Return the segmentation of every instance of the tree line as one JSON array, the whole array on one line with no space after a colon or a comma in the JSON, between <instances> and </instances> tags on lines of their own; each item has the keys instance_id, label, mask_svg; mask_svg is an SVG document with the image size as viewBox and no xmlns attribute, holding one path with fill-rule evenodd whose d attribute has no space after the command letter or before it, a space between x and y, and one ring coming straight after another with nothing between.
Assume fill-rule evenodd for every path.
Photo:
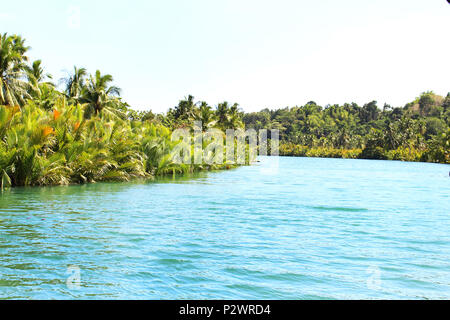
<instances>
[{"instance_id":1,"label":"tree line","mask_svg":"<svg viewBox=\"0 0 450 320\"><path fill-rule=\"evenodd\" d=\"M319 106L313 100L302 106L274 110L264 109L258 112L244 113L237 103L221 102L214 107L189 95L165 113L155 114L151 111L135 111L120 97L121 89L114 85L114 78L97 70L90 75L85 68L74 67L71 73L56 83L51 75L45 72L41 60L31 61L27 55L29 49L22 36L0 34L0 186L62 184L109 180L127 180L138 177L151 177L162 174L210 169L231 168L230 164L209 166L203 165L178 165L172 162L170 153L176 143L170 140L171 130L192 126L194 121L202 121L203 129L218 128L222 130L238 128L269 129L279 129L281 138L280 155L381 159L436 162L449 163L450 135L449 123L450 111L450 93L445 98L430 91L425 92L413 101L402 107L393 107L386 104L380 109L375 100L362 106L353 103Z\"/></svg>"},{"instance_id":2,"label":"tree line","mask_svg":"<svg viewBox=\"0 0 450 320\"><path fill-rule=\"evenodd\" d=\"M244 115L243 120L246 126L257 129L262 128L272 128L280 130L281 143L280 155L356 158L435 162L450 163L450 93L443 97L429 91L423 93L413 101L402 107L393 107L386 104L380 109L375 100L361 106L354 103L350 103L321 106L312 101L302 106L273 110L265 109L259 112L248 113Z\"/></svg>"},{"instance_id":3,"label":"tree line","mask_svg":"<svg viewBox=\"0 0 450 320\"><path fill-rule=\"evenodd\" d=\"M30 62L27 53L29 49L21 36L1 34L0 42L0 190L13 186L51 185L115 180L124 181L139 178L147 179L166 174L184 174L202 170L229 169L236 166L232 163L214 164L177 164L172 159L172 151L179 142L171 140L172 129L188 125L191 117L197 117L207 125L242 126L241 116L236 105L221 104L217 110L213 110L206 103L196 104L190 96L165 115L154 115L151 111L137 112L120 98L121 89L113 84L113 77L98 70L93 74L89 74L85 68L74 67L73 72L55 84L51 75L44 72L41 60Z\"/></svg>"}]
</instances>

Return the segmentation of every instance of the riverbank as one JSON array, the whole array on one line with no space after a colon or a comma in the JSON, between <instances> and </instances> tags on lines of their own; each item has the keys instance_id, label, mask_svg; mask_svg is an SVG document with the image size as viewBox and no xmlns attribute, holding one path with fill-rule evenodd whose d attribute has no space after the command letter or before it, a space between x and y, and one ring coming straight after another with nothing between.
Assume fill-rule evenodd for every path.
<instances>
[{"instance_id":1,"label":"riverbank","mask_svg":"<svg viewBox=\"0 0 450 320\"><path fill-rule=\"evenodd\" d=\"M129 181L135 179L144 179L171 174L183 174L206 170L232 169L235 165L226 163L220 164L195 164L175 163L172 158L172 153L179 141L172 141L172 130L162 125L144 121L127 120L106 112L100 117L85 118L83 106L67 104L64 98L56 103L53 111L47 111L30 102L21 108L4 106L0 106L0 161L1 189L17 186L35 186L81 184L102 181Z\"/></svg>"},{"instance_id":2,"label":"riverbank","mask_svg":"<svg viewBox=\"0 0 450 320\"><path fill-rule=\"evenodd\" d=\"M311 147L289 143L280 143L280 156L303 157L334 158L353 159L391 160L407 161L412 162L425 162L450 164L450 149L446 150L434 149L436 150L420 150L412 147L408 148L400 147L393 150L388 150L380 147L360 149L341 149L325 147Z\"/></svg>"}]
</instances>

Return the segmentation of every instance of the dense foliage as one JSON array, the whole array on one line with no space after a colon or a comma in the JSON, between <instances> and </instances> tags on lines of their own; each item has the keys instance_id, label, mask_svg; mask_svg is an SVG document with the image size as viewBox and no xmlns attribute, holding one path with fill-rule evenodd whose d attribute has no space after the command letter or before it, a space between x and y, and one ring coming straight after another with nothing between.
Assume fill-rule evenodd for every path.
<instances>
[{"instance_id":1,"label":"dense foliage","mask_svg":"<svg viewBox=\"0 0 450 320\"><path fill-rule=\"evenodd\" d=\"M445 98L430 92L426 92L412 102L403 107L392 107L385 104L382 109L377 107L377 102L373 101L361 107L354 103L341 105L329 105L322 107L311 101L304 106L274 110L265 109L259 112L245 114L243 119L246 126L257 129L262 128L270 128L279 129L281 142L280 149L280 155L349 158L380 159L450 163L450 92Z\"/></svg>"},{"instance_id":2,"label":"dense foliage","mask_svg":"<svg viewBox=\"0 0 450 320\"><path fill-rule=\"evenodd\" d=\"M26 53L29 48L25 47L23 39L19 36L2 34L0 40L0 190L12 186L47 185L77 183L111 180L127 181L133 178L150 178L158 175L193 172L198 170L229 169L234 164L178 164L173 161L172 152L179 141L172 141L172 128L186 126L193 116L199 120L205 120L206 126L217 125L216 119L227 119L226 126L230 123L241 126L240 118L234 115L237 111L237 106L229 107L226 102L217 111L213 111L205 102L200 105L194 104L191 97L180 102L179 106L165 115L156 116L149 112L136 112L120 99L120 89L112 84L113 80L112 75L103 75L97 70L94 75L89 75L85 69L75 67L73 73L63 80L64 90L60 91L51 81L51 76L44 73L40 60L29 63Z\"/></svg>"},{"instance_id":3,"label":"dense foliage","mask_svg":"<svg viewBox=\"0 0 450 320\"><path fill-rule=\"evenodd\" d=\"M420 97L402 108L385 105L381 111L374 101L361 107L355 104L334 105L322 107L311 101L304 106L244 114L239 108L238 104L220 103L214 108L203 101L197 102L190 95L165 114L155 114L150 111L136 111L120 98L120 89L113 84L113 76L97 71L91 75L83 68L74 67L73 72L61 81L62 89L53 83L51 75L45 73L40 60L30 62L26 54L29 49L20 36L1 34L0 42L0 187L79 183L109 180L128 180L134 178L146 178L169 173L184 173L198 170L228 168L233 166L228 163L214 165L198 164L175 164L170 154L177 143L171 140L172 129L192 127L194 121L202 121L203 131L212 127L224 130L234 128L280 129L280 155L404 160L450 163L450 131L449 127L450 109L450 94L445 98L430 92L423 93Z\"/></svg>"}]
</instances>

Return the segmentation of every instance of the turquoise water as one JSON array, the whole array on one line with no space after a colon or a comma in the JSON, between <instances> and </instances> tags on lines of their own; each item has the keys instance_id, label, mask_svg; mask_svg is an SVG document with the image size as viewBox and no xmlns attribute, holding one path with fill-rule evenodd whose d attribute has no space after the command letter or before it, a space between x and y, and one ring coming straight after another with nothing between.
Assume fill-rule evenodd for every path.
<instances>
[{"instance_id":1,"label":"turquoise water","mask_svg":"<svg viewBox=\"0 0 450 320\"><path fill-rule=\"evenodd\" d=\"M81 298L90 299L125 298L150 299L311 299L450 298L450 165L380 161L281 157L277 158L262 158L259 164L228 171L207 173L181 179L167 179L149 183L103 183L80 186L42 188L18 188L0 194L0 298L65 299Z\"/></svg>"}]
</instances>

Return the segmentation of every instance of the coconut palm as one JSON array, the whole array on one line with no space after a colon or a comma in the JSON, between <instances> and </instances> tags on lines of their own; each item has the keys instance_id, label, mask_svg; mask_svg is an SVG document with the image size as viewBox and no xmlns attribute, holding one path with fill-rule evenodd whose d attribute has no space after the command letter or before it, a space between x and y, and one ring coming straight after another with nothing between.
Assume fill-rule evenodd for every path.
<instances>
[{"instance_id":1,"label":"coconut palm","mask_svg":"<svg viewBox=\"0 0 450 320\"><path fill-rule=\"evenodd\" d=\"M47 78L51 79L53 77L49 74L45 74L42 65L42 61L40 60L35 60L32 64L31 66L27 66L26 69L26 75L28 79L29 82L38 84L43 82Z\"/></svg>"},{"instance_id":2,"label":"coconut palm","mask_svg":"<svg viewBox=\"0 0 450 320\"><path fill-rule=\"evenodd\" d=\"M228 102L224 101L226 102L220 103L218 104L217 108L216 113L218 120L219 125L223 127L224 128L226 128L229 118L228 120L228 115L229 109Z\"/></svg>"},{"instance_id":3,"label":"coconut palm","mask_svg":"<svg viewBox=\"0 0 450 320\"><path fill-rule=\"evenodd\" d=\"M239 105L236 103L235 103L230 107L229 112L229 124L231 128L243 128L244 125L243 124L242 118L243 114L239 109Z\"/></svg>"},{"instance_id":4,"label":"coconut palm","mask_svg":"<svg viewBox=\"0 0 450 320\"><path fill-rule=\"evenodd\" d=\"M79 68L74 66L73 74L70 75L65 78L61 79L61 82L65 84L65 92L66 96L76 103L78 103L80 98L81 92L85 84L87 74L87 70L84 68Z\"/></svg>"},{"instance_id":5,"label":"coconut palm","mask_svg":"<svg viewBox=\"0 0 450 320\"><path fill-rule=\"evenodd\" d=\"M29 86L28 92L31 97L38 105L47 110L52 109L57 99L61 97L61 95L56 89L54 84L47 80L52 79L52 75L44 73L41 60L35 60L31 66L26 66L26 76L28 80Z\"/></svg>"},{"instance_id":6,"label":"coconut palm","mask_svg":"<svg viewBox=\"0 0 450 320\"><path fill-rule=\"evenodd\" d=\"M113 78L110 74L102 75L98 69L94 75L91 75L87 84L87 85L82 88L80 102L86 105L85 113L87 118L90 118L92 114L98 115L106 108L110 113L114 113L114 107L117 107L120 102L118 98L120 95L120 88L111 85Z\"/></svg>"},{"instance_id":7,"label":"coconut palm","mask_svg":"<svg viewBox=\"0 0 450 320\"><path fill-rule=\"evenodd\" d=\"M196 118L196 120L198 120L202 122L202 130L206 130L209 128L214 126L217 122L215 118L215 114L211 107L206 102L202 101L200 104Z\"/></svg>"},{"instance_id":8,"label":"coconut palm","mask_svg":"<svg viewBox=\"0 0 450 320\"><path fill-rule=\"evenodd\" d=\"M0 35L0 104L13 106L14 105L22 106L30 96L28 92L30 88L29 83L24 80L27 58L25 54L29 47L24 46L24 40L20 36L14 35L8 36L6 32L2 35Z\"/></svg>"},{"instance_id":9,"label":"coconut palm","mask_svg":"<svg viewBox=\"0 0 450 320\"><path fill-rule=\"evenodd\" d=\"M180 121L184 121L193 119L195 114L196 105L194 102L194 97L190 94L188 97L183 100L180 100L178 105L177 105L173 111L173 113L175 120Z\"/></svg>"},{"instance_id":10,"label":"coconut palm","mask_svg":"<svg viewBox=\"0 0 450 320\"><path fill-rule=\"evenodd\" d=\"M219 103L216 111L216 115L218 120L218 126L222 129L226 130L224 129L242 128L243 126L242 118L242 114L239 110L239 105L236 103L229 107L229 103L225 101L224 103Z\"/></svg>"}]
</instances>

